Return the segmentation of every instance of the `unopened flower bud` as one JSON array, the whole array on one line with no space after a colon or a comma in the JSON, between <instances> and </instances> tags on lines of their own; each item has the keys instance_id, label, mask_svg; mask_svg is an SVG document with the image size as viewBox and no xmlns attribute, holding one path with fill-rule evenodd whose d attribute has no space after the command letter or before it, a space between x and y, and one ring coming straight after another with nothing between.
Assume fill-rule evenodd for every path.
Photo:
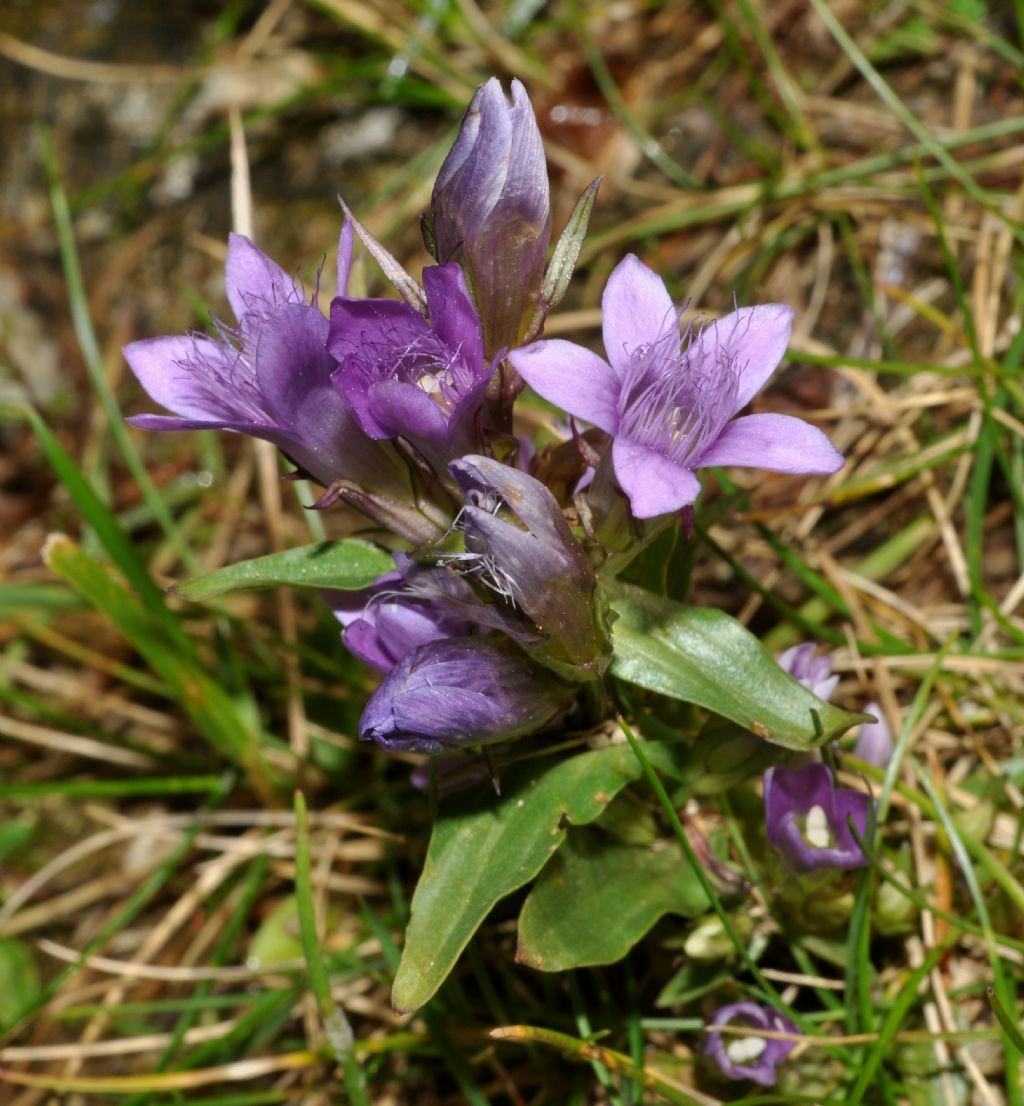
<instances>
[{"instance_id":1,"label":"unopened flower bud","mask_svg":"<svg viewBox=\"0 0 1024 1106\"><path fill-rule=\"evenodd\" d=\"M516 738L548 726L569 704L572 694L563 684L533 666L518 648L497 636L450 639L430 642L411 651L393 668L369 702L360 721L360 735L363 740L374 740L388 751L434 754Z\"/></svg>"},{"instance_id":2,"label":"unopened flower bud","mask_svg":"<svg viewBox=\"0 0 1024 1106\"><path fill-rule=\"evenodd\" d=\"M477 89L463 120L460 132L438 174L431 201L432 237L439 262L457 261L464 269L483 324L485 347L489 358L520 343L538 299L551 231L549 188L543 144L530 101L521 82L512 80L510 100L495 77Z\"/></svg>"},{"instance_id":3,"label":"unopened flower bud","mask_svg":"<svg viewBox=\"0 0 1024 1106\"><path fill-rule=\"evenodd\" d=\"M892 756L894 746L891 730L878 703L869 703L864 712L874 716L876 721L864 723L860 726L857 739L853 749L853 755L860 760L881 769L886 768Z\"/></svg>"}]
</instances>

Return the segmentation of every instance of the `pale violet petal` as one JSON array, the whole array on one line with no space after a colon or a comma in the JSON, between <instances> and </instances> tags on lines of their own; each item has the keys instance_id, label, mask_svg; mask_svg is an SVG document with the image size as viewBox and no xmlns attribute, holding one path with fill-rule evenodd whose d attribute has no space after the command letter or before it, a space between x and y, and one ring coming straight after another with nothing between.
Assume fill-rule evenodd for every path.
<instances>
[{"instance_id":1,"label":"pale violet petal","mask_svg":"<svg viewBox=\"0 0 1024 1106\"><path fill-rule=\"evenodd\" d=\"M629 499L632 513L638 519L649 518L675 511L694 502L700 490L700 484L694 473L646 447L620 436L613 441L613 464L616 478Z\"/></svg>"},{"instance_id":2,"label":"pale violet petal","mask_svg":"<svg viewBox=\"0 0 1024 1106\"><path fill-rule=\"evenodd\" d=\"M588 349L562 339L552 339L529 344L509 354L509 360L527 383L540 395L572 415L611 433L616 431L619 420L618 403L620 383L615 373L603 359Z\"/></svg>"},{"instance_id":3,"label":"pale violet petal","mask_svg":"<svg viewBox=\"0 0 1024 1106\"><path fill-rule=\"evenodd\" d=\"M231 366L237 355L233 350L201 335L176 335L134 341L123 348L123 355L142 386L151 398L177 415L190 419L221 419L236 406L235 388L230 382L232 378Z\"/></svg>"},{"instance_id":4,"label":"pale violet petal","mask_svg":"<svg viewBox=\"0 0 1024 1106\"><path fill-rule=\"evenodd\" d=\"M724 466L750 467L795 474L828 474L838 471L843 465L844 459L821 430L796 417L777 414L756 414L737 419L727 425L715 441L701 454L692 461L693 467Z\"/></svg>"},{"instance_id":5,"label":"pale violet petal","mask_svg":"<svg viewBox=\"0 0 1024 1106\"><path fill-rule=\"evenodd\" d=\"M652 344L669 329L678 327L676 309L661 278L633 254L628 254L614 269L605 287L602 298L603 338L608 359L619 377L625 377L633 351L640 346Z\"/></svg>"},{"instance_id":6,"label":"pale violet petal","mask_svg":"<svg viewBox=\"0 0 1024 1106\"><path fill-rule=\"evenodd\" d=\"M237 320L241 323L246 314L261 313L276 305L288 302L304 302L304 297L295 280L246 236L232 233L229 238L225 275L226 294Z\"/></svg>"},{"instance_id":7,"label":"pale violet petal","mask_svg":"<svg viewBox=\"0 0 1024 1106\"><path fill-rule=\"evenodd\" d=\"M758 393L778 366L787 349L792 325L793 310L786 305L770 304L741 309L705 325L688 352L688 359L705 358L732 366L737 375L737 393L731 414L737 413Z\"/></svg>"}]
</instances>

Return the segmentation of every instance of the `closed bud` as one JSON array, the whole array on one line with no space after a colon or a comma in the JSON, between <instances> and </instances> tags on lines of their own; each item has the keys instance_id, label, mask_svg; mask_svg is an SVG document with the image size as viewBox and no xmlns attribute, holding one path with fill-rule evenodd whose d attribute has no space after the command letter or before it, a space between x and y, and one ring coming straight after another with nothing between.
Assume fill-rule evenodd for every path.
<instances>
[{"instance_id":1,"label":"closed bud","mask_svg":"<svg viewBox=\"0 0 1024 1106\"><path fill-rule=\"evenodd\" d=\"M513 79L510 99L494 77L477 90L463 120L458 136L439 172L431 199L432 235L437 261L461 263L481 315L487 357L519 345L538 301L551 229L549 188L543 144L531 104L522 83Z\"/></svg>"},{"instance_id":2,"label":"closed bud","mask_svg":"<svg viewBox=\"0 0 1024 1106\"><path fill-rule=\"evenodd\" d=\"M388 751L436 754L517 738L544 728L568 707L572 693L561 683L533 666L519 649L504 639L495 636L458 638L429 642L410 651L390 672L365 709L360 722L360 738L375 741Z\"/></svg>"}]
</instances>

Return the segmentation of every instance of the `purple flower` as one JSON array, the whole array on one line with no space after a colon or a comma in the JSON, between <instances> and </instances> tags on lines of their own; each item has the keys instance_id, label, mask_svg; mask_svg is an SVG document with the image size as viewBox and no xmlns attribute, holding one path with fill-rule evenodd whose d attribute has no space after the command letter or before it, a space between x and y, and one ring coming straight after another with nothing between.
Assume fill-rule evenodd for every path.
<instances>
[{"instance_id":1,"label":"purple flower","mask_svg":"<svg viewBox=\"0 0 1024 1106\"><path fill-rule=\"evenodd\" d=\"M483 323L485 347L490 357L519 343L537 302L551 231L549 189L543 144L530 101L521 82L512 80L510 102L495 77L477 89L463 120L460 132L438 174L431 201L432 232L438 261L457 261L463 266Z\"/></svg>"},{"instance_id":2,"label":"purple flower","mask_svg":"<svg viewBox=\"0 0 1024 1106\"><path fill-rule=\"evenodd\" d=\"M829 701L839 681L839 675L832 675L832 659L829 655L815 656L815 644L806 643L788 648L776 658L780 667L811 692L823 700Z\"/></svg>"},{"instance_id":3,"label":"purple flower","mask_svg":"<svg viewBox=\"0 0 1024 1106\"><path fill-rule=\"evenodd\" d=\"M790 415L757 414L734 418L766 382L787 349L793 311L780 304L741 309L679 341L678 313L660 277L630 254L612 272L602 299L604 345L610 364L591 351L564 340L539 341L508 355L517 372L543 397L612 435L612 461L616 479L628 498L634 516L643 519L667 513L692 504L701 488L694 471L708 466L731 465L755 467L790 473L831 473L842 467L843 459L820 430Z\"/></svg>"},{"instance_id":4,"label":"purple flower","mask_svg":"<svg viewBox=\"0 0 1024 1106\"><path fill-rule=\"evenodd\" d=\"M714 1025L708 1028L704 1050L728 1078L735 1080L747 1079L764 1086L773 1086L777 1080L776 1068L795 1047L796 1041L763 1038L756 1036L725 1036L717 1029L733 1024L774 1032L796 1034L796 1027L788 1018L769 1007L753 1001L747 1000L724 1006L714 1013Z\"/></svg>"},{"instance_id":5,"label":"purple flower","mask_svg":"<svg viewBox=\"0 0 1024 1106\"><path fill-rule=\"evenodd\" d=\"M865 713L875 715L875 721L861 724L852 753L855 757L878 768L886 768L893 754L894 745L892 732L879 705L873 702L865 707Z\"/></svg>"},{"instance_id":6,"label":"purple flower","mask_svg":"<svg viewBox=\"0 0 1024 1106\"><path fill-rule=\"evenodd\" d=\"M465 552L450 556L449 564L462 566L531 622L536 640L529 653L566 678L580 680L600 675L607 663L609 651L608 637L602 628L595 599L596 582L585 553L573 535L554 496L542 483L525 473L483 456L468 456L448 466L467 499L456 524L465 537Z\"/></svg>"},{"instance_id":7,"label":"purple flower","mask_svg":"<svg viewBox=\"0 0 1024 1106\"><path fill-rule=\"evenodd\" d=\"M334 613L343 626L342 641L346 648L360 660L382 672L389 672L407 654L420 645L466 633L469 627L439 604L413 594L403 583L402 576L396 572L378 578L370 589L346 592L338 591L329 593L328 598Z\"/></svg>"},{"instance_id":8,"label":"purple flower","mask_svg":"<svg viewBox=\"0 0 1024 1106\"><path fill-rule=\"evenodd\" d=\"M425 268L423 276L431 322L408 305L393 300L338 298L332 302L328 348L339 364L333 382L353 408L364 431L374 439L406 438L440 471L450 458L479 447L477 422L493 367L484 358L481 325L458 264L447 264Z\"/></svg>"},{"instance_id":9,"label":"purple flower","mask_svg":"<svg viewBox=\"0 0 1024 1106\"><path fill-rule=\"evenodd\" d=\"M326 348L328 322L316 305L308 303L299 284L244 236L233 234L229 240L226 273L226 293L239 325L234 329L218 324L218 337L195 334L160 337L130 343L122 352L148 395L176 414L170 415L145 414L128 419L133 425L155 430L228 429L273 442L300 468L325 486L341 478L370 489L404 488L405 478L389 451L364 436L347 402L330 383L335 365ZM339 252L339 278L346 279L352 232L345 227Z\"/></svg>"},{"instance_id":10,"label":"purple flower","mask_svg":"<svg viewBox=\"0 0 1024 1106\"><path fill-rule=\"evenodd\" d=\"M818 868L853 869L865 866L869 861L851 832L850 821L861 839L866 837L871 806L871 797L861 792L835 786L831 772L823 763L813 763L794 769L779 765L764 772L763 785L767 839L801 872Z\"/></svg>"},{"instance_id":11,"label":"purple flower","mask_svg":"<svg viewBox=\"0 0 1024 1106\"><path fill-rule=\"evenodd\" d=\"M572 694L565 686L532 665L518 648L503 638L488 636L431 641L412 650L393 668L365 708L359 725L362 740L373 740L389 751L435 754L516 738L536 731L551 723L568 706Z\"/></svg>"}]
</instances>

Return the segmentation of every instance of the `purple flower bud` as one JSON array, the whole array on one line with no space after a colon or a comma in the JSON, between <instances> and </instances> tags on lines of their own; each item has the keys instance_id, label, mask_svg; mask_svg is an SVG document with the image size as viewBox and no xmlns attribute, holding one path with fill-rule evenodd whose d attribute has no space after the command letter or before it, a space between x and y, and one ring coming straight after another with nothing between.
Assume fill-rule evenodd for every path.
<instances>
[{"instance_id":1,"label":"purple flower bud","mask_svg":"<svg viewBox=\"0 0 1024 1106\"><path fill-rule=\"evenodd\" d=\"M857 739L852 752L855 757L880 769L886 768L893 754L894 746L892 733L884 714L877 703L871 702L865 709L865 713L874 715L876 720L860 726Z\"/></svg>"},{"instance_id":2,"label":"purple flower bud","mask_svg":"<svg viewBox=\"0 0 1024 1106\"><path fill-rule=\"evenodd\" d=\"M868 859L856 841L850 827L850 819L860 839L866 838L871 800L867 794L850 789L836 787L831 772L823 763L813 763L794 769L778 765L764 772L763 783L767 838L798 871L807 871L818 868L853 869L867 865Z\"/></svg>"},{"instance_id":3,"label":"purple flower bud","mask_svg":"<svg viewBox=\"0 0 1024 1106\"><path fill-rule=\"evenodd\" d=\"M571 692L562 684L533 666L514 644L497 637L470 637L429 642L411 651L392 669L363 712L359 732L362 740L373 740L389 751L436 754L520 737L549 725L570 704Z\"/></svg>"},{"instance_id":4,"label":"purple flower bud","mask_svg":"<svg viewBox=\"0 0 1024 1106\"><path fill-rule=\"evenodd\" d=\"M333 382L353 408L363 430L373 439L404 438L412 443L439 472L451 458L478 448L478 417L493 369L484 359L481 325L458 264L447 264L425 268L423 276L431 322L408 305L391 300L336 298L332 303L328 348L339 364Z\"/></svg>"},{"instance_id":5,"label":"purple flower bud","mask_svg":"<svg viewBox=\"0 0 1024 1106\"><path fill-rule=\"evenodd\" d=\"M401 658L418 646L437 640L464 634L469 627L437 603L413 595L403 584L401 575L396 572L378 578L370 589L349 592L335 591L327 595L334 614L343 625L342 642L350 652L365 663L383 672L389 672Z\"/></svg>"},{"instance_id":6,"label":"purple flower bud","mask_svg":"<svg viewBox=\"0 0 1024 1106\"><path fill-rule=\"evenodd\" d=\"M839 681L839 675L831 675L832 661L830 655L815 656L815 644L807 643L788 648L776 658L780 667L811 692L823 700L829 701Z\"/></svg>"},{"instance_id":7,"label":"purple flower bud","mask_svg":"<svg viewBox=\"0 0 1024 1106\"><path fill-rule=\"evenodd\" d=\"M770 1007L747 1000L721 1007L713 1016L713 1025L708 1028L704 1051L728 1078L735 1080L747 1079L764 1086L773 1086L777 1079L776 1068L795 1047L796 1042L755 1036L724 1035L716 1030L720 1027L734 1024L780 1033L797 1033L796 1026L787 1018Z\"/></svg>"},{"instance_id":8,"label":"purple flower bud","mask_svg":"<svg viewBox=\"0 0 1024 1106\"><path fill-rule=\"evenodd\" d=\"M538 299L551 231L549 189L543 144L530 101L521 82L512 80L510 101L495 77L477 89L464 118L457 138L439 172L432 196L431 211L437 259L442 262L457 261L463 266L483 323L485 347L489 357L520 343Z\"/></svg>"},{"instance_id":9,"label":"purple flower bud","mask_svg":"<svg viewBox=\"0 0 1024 1106\"><path fill-rule=\"evenodd\" d=\"M609 646L595 599L596 582L585 553L573 535L555 498L543 484L525 473L482 456L468 456L448 466L467 498L457 525L465 536L466 551L451 558L451 563L460 563L531 622L540 641L529 652L565 678L580 680L600 675L608 662Z\"/></svg>"},{"instance_id":10,"label":"purple flower bud","mask_svg":"<svg viewBox=\"0 0 1024 1106\"><path fill-rule=\"evenodd\" d=\"M586 348L558 339L534 342L510 353L510 363L536 392L573 415L590 422L612 436L611 464L635 518L644 519L673 512L693 503L701 489L695 471L710 466L747 466L789 473L833 473L843 466L843 458L820 430L793 416L764 414L735 417L763 387L786 351L792 320L792 309L780 304L741 309L680 339L678 313L661 278L630 254L612 272L602 298L603 336L608 362Z\"/></svg>"},{"instance_id":11,"label":"purple flower bud","mask_svg":"<svg viewBox=\"0 0 1024 1106\"><path fill-rule=\"evenodd\" d=\"M335 365L326 348L328 322L314 303L308 303L300 285L243 235L230 236L226 270L227 296L239 323L235 329L219 324L217 338L199 334L160 337L130 343L123 352L132 370L151 397L176 414L140 415L128 420L134 425L154 430L228 429L273 442L300 468L325 486L344 478L367 489L395 495L400 499L407 494L407 478L391 448L372 441L361 431L349 405L330 383ZM340 253L351 252L351 232L343 232ZM347 272L347 261L341 259L338 272Z\"/></svg>"}]
</instances>

